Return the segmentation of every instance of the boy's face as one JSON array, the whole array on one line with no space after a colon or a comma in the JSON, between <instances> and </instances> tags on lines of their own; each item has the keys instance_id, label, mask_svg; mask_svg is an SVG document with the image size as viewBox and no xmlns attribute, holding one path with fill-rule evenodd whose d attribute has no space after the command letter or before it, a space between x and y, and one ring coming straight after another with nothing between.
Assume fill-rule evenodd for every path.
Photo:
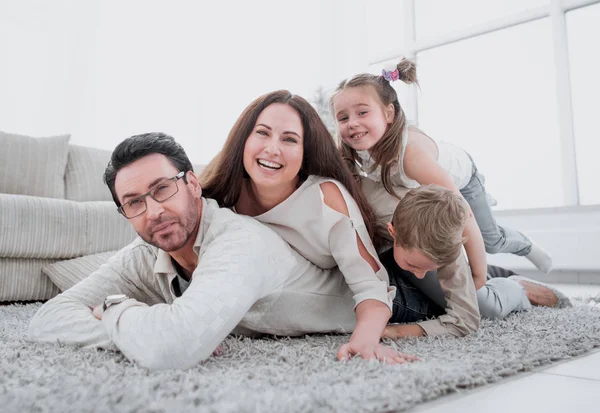
<instances>
[{"instance_id":1,"label":"boy's face","mask_svg":"<svg viewBox=\"0 0 600 413\"><path fill-rule=\"evenodd\" d=\"M434 262L418 249L406 249L394 242L393 250L394 258L399 267L414 274L417 278L421 279L424 278L425 274L430 271L437 270L440 266ZM394 238L394 229L391 223L388 223L388 230L391 236Z\"/></svg>"}]
</instances>

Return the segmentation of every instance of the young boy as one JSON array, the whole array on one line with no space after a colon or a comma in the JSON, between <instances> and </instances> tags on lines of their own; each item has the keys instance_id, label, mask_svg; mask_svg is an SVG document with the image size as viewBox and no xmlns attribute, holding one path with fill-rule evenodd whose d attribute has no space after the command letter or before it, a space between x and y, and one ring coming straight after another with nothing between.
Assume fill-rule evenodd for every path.
<instances>
[{"instance_id":1,"label":"young boy","mask_svg":"<svg viewBox=\"0 0 600 413\"><path fill-rule=\"evenodd\" d=\"M398 204L387 227L389 233L394 242L392 249L382 254L381 260L390 275L390 283L397 282L399 278L406 279L422 291L433 300L446 308L446 317L451 310L451 315L460 319L464 317L461 306L452 305L453 302L473 300L471 292L474 288L472 278L462 279L462 285L455 280L439 279L431 272L455 262L462 254L465 240L462 235L467 218L468 210L462 196L440 186L428 185L409 190ZM477 306L482 317L491 318L501 318L512 312L530 309L532 305L538 305L552 307L565 307L571 305L569 299L558 291L542 283L517 275L513 272L500 267L488 266L488 279L483 286L476 290ZM422 335L428 332L421 325L390 325L386 330L386 336L394 338L403 336ZM445 305L435 288L436 284L441 288L445 301ZM430 277L429 282L420 281Z\"/></svg>"}]
</instances>

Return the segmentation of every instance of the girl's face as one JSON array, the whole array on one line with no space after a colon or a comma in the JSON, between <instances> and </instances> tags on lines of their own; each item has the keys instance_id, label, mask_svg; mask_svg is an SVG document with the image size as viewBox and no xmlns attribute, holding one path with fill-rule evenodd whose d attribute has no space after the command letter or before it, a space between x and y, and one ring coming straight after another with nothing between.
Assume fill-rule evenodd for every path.
<instances>
[{"instance_id":1,"label":"girl's face","mask_svg":"<svg viewBox=\"0 0 600 413\"><path fill-rule=\"evenodd\" d=\"M340 92L334 97L333 104L334 113L339 133L344 143L356 150L369 150L382 138L388 127L394 121L394 109L392 103L385 108L373 87L366 86L348 88Z\"/></svg>"},{"instance_id":2,"label":"girl's face","mask_svg":"<svg viewBox=\"0 0 600 413\"><path fill-rule=\"evenodd\" d=\"M298 174L302 165L304 148L303 141L303 128L300 116L290 105L279 103L274 103L265 108L258 117L255 125L245 144L243 159L243 165L255 185L265 187L270 187L290 184L295 186L299 179Z\"/></svg>"}]
</instances>

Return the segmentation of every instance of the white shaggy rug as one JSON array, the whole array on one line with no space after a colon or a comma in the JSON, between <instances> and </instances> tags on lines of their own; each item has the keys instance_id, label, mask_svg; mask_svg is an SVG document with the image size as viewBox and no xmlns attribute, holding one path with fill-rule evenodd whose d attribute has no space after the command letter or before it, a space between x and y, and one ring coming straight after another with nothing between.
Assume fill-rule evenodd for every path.
<instances>
[{"instance_id":1,"label":"white shaggy rug","mask_svg":"<svg viewBox=\"0 0 600 413\"><path fill-rule=\"evenodd\" d=\"M151 372L128 361L119 353L79 349L56 345L35 345L24 340L28 321L41 304L0 306L0 409L3 413L24 412L335 412L383 412L402 411L446 394L494 382L541 365L576 356L600 346L600 296L574 299L575 307L561 310L539 308L498 321L484 320L478 333L462 339L446 338L438 339L424 338L399 341L395 344L404 352L419 355L424 361L394 366L356 359L344 364L335 360L337 349L347 338L343 336L310 336L294 339L266 339L228 338L222 346L224 353L186 371Z\"/></svg>"}]
</instances>

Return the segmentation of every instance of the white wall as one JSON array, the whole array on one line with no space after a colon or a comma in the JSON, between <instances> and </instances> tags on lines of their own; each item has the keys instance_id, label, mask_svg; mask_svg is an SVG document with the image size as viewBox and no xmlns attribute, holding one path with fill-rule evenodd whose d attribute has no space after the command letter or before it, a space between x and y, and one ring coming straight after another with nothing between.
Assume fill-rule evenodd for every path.
<instances>
[{"instance_id":1,"label":"white wall","mask_svg":"<svg viewBox=\"0 0 600 413\"><path fill-rule=\"evenodd\" d=\"M86 51L93 43L93 34L88 25L93 15L92 10L78 2L55 1L51 3L40 0L0 0L0 130L31 135L45 135L58 134L72 131L80 113L79 104L86 79Z\"/></svg>"},{"instance_id":2,"label":"white wall","mask_svg":"<svg viewBox=\"0 0 600 413\"><path fill-rule=\"evenodd\" d=\"M0 130L40 136L59 133L72 133L71 143L111 149L123 139L133 134L151 131L163 131L172 135L184 146L194 163L208 162L219 150L236 118L247 104L263 93L284 88L310 99L326 74L320 58L330 54L322 48L331 46L332 42L322 42L321 30L329 26L321 23L321 2L317 0L299 2L274 0L215 2L207 3L188 0L163 1L109 0L100 2L69 0L0 0L0 55L7 64L0 64Z\"/></svg>"},{"instance_id":3,"label":"white wall","mask_svg":"<svg viewBox=\"0 0 600 413\"><path fill-rule=\"evenodd\" d=\"M587 282L595 282L600 283L600 206L581 206L527 210L499 211L495 214L498 223L510 227L520 230L542 246L553 256L554 269L562 271L574 271L593 274L596 279L588 277ZM488 255L488 263L502 265L516 270L525 269L534 269L533 265L524 258L506 254L499 254L495 255Z\"/></svg>"}]
</instances>

